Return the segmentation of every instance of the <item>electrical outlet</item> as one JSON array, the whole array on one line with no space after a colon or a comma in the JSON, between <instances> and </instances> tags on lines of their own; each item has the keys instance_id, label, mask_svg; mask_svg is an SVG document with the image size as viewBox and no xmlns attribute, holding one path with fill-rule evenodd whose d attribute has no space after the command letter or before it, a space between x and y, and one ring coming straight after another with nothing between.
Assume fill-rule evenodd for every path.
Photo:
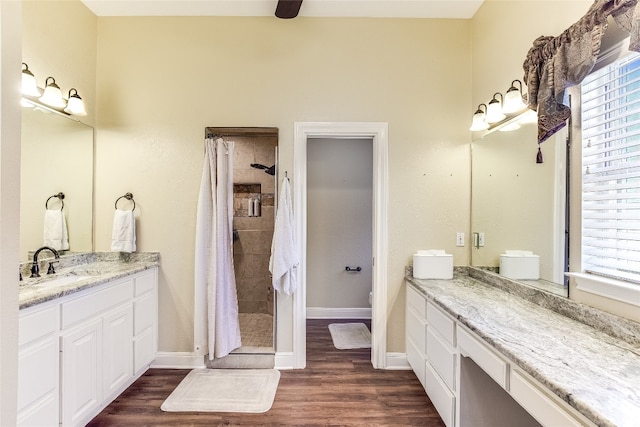
<instances>
[{"instance_id":1,"label":"electrical outlet","mask_svg":"<svg viewBox=\"0 0 640 427\"><path fill-rule=\"evenodd\" d=\"M463 247L465 238L464 237L464 232L457 232L456 235L456 246L461 247Z\"/></svg>"},{"instance_id":2,"label":"electrical outlet","mask_svg":"<svg viewBox=\"0 0 640 427\"><path fill-rule=\"evenodd\" d=\"M481 233L478 233L478 246L480 247L484 247L485 245L485 235L483 232L479 232Z\"/></svg>"}]
</instances>

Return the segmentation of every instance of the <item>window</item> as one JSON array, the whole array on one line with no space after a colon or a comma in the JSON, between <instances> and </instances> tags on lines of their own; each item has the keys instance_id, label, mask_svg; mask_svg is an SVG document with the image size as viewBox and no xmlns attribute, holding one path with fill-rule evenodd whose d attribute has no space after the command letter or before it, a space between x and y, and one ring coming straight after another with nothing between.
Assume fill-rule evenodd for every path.
<instances>
[{"instance_id":1,"label":"window","mask_svg":"<svg viewBox=\"0 0 640 427\"><path fill-rule=\"evenodd\" d=\"M582 135L582 264L585 272L623 280L640 285L640 55L633 54L600 69L585 78L581 85Z\"/></svg>"}]
</instances>

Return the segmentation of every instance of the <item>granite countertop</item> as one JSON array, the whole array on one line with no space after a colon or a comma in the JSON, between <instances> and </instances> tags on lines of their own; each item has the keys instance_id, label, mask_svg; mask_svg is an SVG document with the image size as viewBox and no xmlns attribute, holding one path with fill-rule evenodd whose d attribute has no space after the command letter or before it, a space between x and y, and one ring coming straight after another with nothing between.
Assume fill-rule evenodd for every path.
<instances>
[{"instance_id":1,"label":"granite countertop","mask_svg":"<svg viewBox=\"0 0 640 427\"><path fill-rule=\"evenodd\" d=\"M640 426L640 324L588 308L566 299L549 304L545 296L542 305L537 298L528 299L494 285L457 272L452 280L424 280L412 278L410 271L405 278L412 286L471 330L496 350L543 384L551 391L597 425L606 426ZM619 325L604 326L610 320ZM576 316L566 314L573 311L577 312ZM562 307L555 310L554 303Z\"/></svg>"},{"instance_id":2,"label":"granite countertop","mask_svg":"<svg viewBox=\"0 0 640 427\"><path fill-rule=\"evenodd\" d=\"M159 265L159 253L155 252L128 253L108 252L93 252L61 256L59 260L41 257L41 277L30 279L28 273L31 263L21 263L21 270L24 279L19 282L19 308L23 309L90 288L95 287L107 282L155 267ZM47 275L45 266L50 261L58 261L55 274ZM53 280L60 283L56 285ZM65 279L70 281L64 283Z\"/></svg>"}]
</instances>

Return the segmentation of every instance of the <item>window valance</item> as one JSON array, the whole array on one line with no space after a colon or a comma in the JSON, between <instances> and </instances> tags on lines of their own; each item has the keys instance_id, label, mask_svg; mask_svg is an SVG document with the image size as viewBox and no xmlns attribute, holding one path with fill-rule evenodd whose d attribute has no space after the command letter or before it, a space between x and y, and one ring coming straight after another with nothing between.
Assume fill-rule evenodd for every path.
<instances>
[{"instance_id":1,"label":"window valance","mask_svg":"<svg viewBox=\"0 0 640 427\"><path fill-rule=\"evenodd\" d=\"M585 15L558 36L542 36L536 39L528 53L523 65L528 93L528 106L538 112L538 143L543 142L564 126L570 115L570 108L563 103L565 89L581 82L591 71L600 52L601 40L608 24L607 20L611 15L619 26L630 34L629 50L640 51L640 7L637 0L596 0Z\"/></svg>"}]
</instances>

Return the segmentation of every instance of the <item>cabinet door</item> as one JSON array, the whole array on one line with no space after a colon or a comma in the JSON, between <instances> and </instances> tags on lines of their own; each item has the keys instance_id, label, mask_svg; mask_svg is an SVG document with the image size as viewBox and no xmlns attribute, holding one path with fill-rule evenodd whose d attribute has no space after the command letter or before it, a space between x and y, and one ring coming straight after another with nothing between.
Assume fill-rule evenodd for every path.
<instances>
[{"instance_id":1,"label":"cabinet door","mask_svg":"<svg viewBox=\"0 0 640 427\"><path fill-rule=\"evenodd\" d=\"M59 363L58 336L51 336L24 349L20 349L18 363L18 403L17 426L25 426L48 425L53 426L59 424L59 404L58 375Z\"/></svg>"},{"instance_id":2,"label":"cabinet door","mask_svg":"<svg viewBox=\"0 0 640 427\"><path fill-rule=\"evenodd\" d=\"M104 379L103 394L104 398L108 398L113 394L120 391L121 387L127 383L131 378L133 374L133 325L132 304L126 304L125 306L115 310L104 316L103 321L103 341L102 350Z\"/></svg>"},{"instance_id":3,"label":"cabinet door","mask_svg":"<svg viewBox=\"0 0 640 427\"><path fill-rule=\"evenodd\" d=\"M101 353L102 331L102 319L95 319L87 322L83 325L64 333L61 337L61 411L62 425L69 426L81 424L85 418L100 406L102 401L102 357Z\"/></svg>"}]
</instances>

